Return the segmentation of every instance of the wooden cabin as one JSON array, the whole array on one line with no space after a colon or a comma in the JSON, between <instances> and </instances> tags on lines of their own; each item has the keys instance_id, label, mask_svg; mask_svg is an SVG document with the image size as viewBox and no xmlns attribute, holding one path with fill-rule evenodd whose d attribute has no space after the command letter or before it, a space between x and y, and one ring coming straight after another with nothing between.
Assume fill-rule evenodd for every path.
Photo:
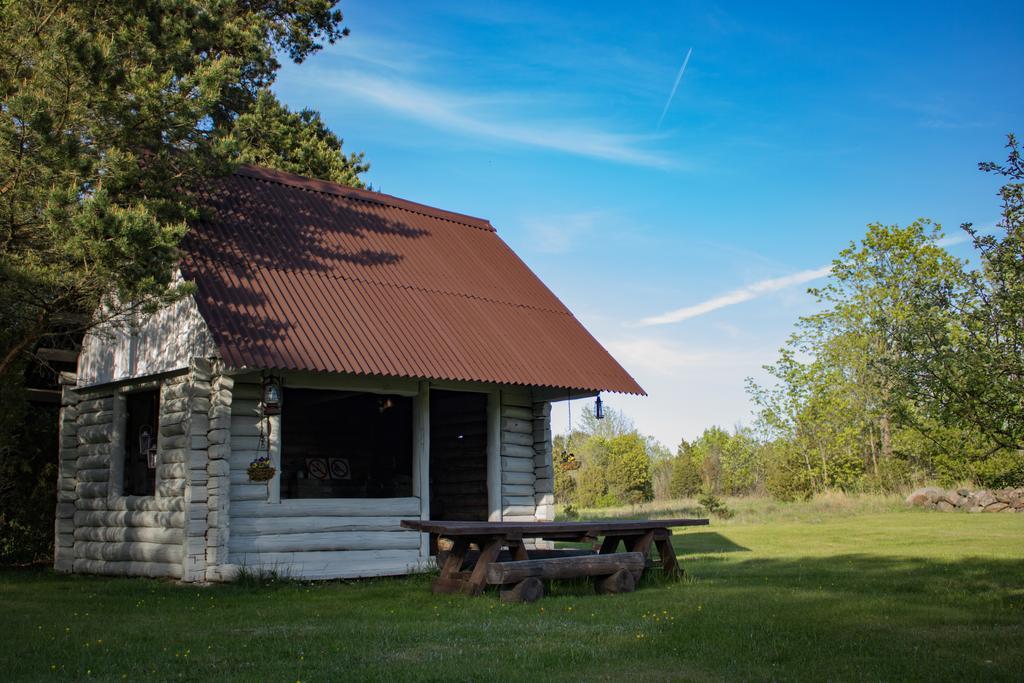
<instances>
[{"instance_id":1,"label":"wooden cabin","mask_svg":"<svg viewBox=\"0 0 1024 683\"><path fill-rule=\"evenodd\" d=\"M192 226L181 247L180 276L196 285L194 294L152 315L96 329L85 337L76 375L64 374L54 568L61 572L174 577L186 581L229 581L244 567L304 578L361 577L402 574L430 566L432 550L427 535L400 528L401 519L546 521L554 518L550 408L553 401L596 396L602 391L643 393L641 388L506 245L487 221L375 193L264 169L244 167L205 190L203 217Z\"/></svg>"}]
</instances>

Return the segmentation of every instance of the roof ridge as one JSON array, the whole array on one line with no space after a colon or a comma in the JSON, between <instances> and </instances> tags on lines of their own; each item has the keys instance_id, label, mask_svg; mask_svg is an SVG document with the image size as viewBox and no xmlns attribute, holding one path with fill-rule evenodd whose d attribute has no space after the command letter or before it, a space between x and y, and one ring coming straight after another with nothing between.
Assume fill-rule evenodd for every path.
<instances>
[{"instance_id":1,"label":"roof ridge","mask_svg":"<svg viewBox=\"0 0 1024 683\"><path fill-rule=\"evenodd\" d=\"M210 262L231 261L250 270L264 269L282 272L299 273L308 273L336 280L341 280L398 289L404 289L422 292L449 295L468 299L545 312L555 313L569 316L575 318L569 309L562 304L561 309L522 303L458 291L451 289L432 288L409 284L386 282L373 279L348 276L342 273L318 271L314 269L294 268L286 268L270 265L262 266L253 264L240 258L234 259L227 257L214 258L207 256L188 255L191 260L202 260Z\"/></svg>"},{"instance_id":2,"label":"roof ridge","mask_svg":"<svg viewBox=\"0 0 1024 683\"><path fill-rule=\"evenodd\" d=\"M233 174L245 177L315 192L337 196L358 201L370 202L456 223L491 232L498 232L487 219L450 211L390 195L369 190L355 188L324 180L306 177L280 170L248 165L242 165Z\"/></svg>"}]
</instances>

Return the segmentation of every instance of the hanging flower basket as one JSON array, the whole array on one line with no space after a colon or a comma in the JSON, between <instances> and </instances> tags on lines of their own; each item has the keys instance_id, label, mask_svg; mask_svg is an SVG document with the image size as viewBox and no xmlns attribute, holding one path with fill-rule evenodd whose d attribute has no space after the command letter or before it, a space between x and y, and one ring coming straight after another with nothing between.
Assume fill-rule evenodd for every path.
<instances>
[{"instance_id":1,"label":"hanging flower basket","mask_svg":"<svg viewBox=\"0 0 1024 683\"><path fill-rule=\"evenodd\" d=\"M271 465L269 457L263 456L255 459L251 462L247 469L248 476L251 481L260 482L269 481L276 474L276 469Z\"/></svg>"}]
</instances>

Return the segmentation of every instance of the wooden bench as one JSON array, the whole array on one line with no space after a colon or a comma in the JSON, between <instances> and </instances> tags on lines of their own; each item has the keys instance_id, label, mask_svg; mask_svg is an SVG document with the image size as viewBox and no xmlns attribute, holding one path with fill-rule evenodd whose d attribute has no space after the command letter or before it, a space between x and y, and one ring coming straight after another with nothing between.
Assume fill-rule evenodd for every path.
<instances>
[{"instance_id":1,"label":"wooden bench","mask_svg":"<svg viewBox=\"0 0 1024 683\"><path fill-rule=\"evenodd\" d=\"M489 583L490 565L512 565L538 560L540 576L527 576L514 585L516 590L538 596L543 594L543 576L553 577L563 571L562 576L596 576L598 592L623 592L634 589L636 577L644 571L652 546L657 548L661 570L666 576L675 577L681 573L672 543L672 528L708 525L708 519L677 518L654 520L610 520L579 522L505 522L422 520L401 520L401 527L432 535L434 541L451 540L451 549L441 558L440 575L431 583L434 593L461 593L479 595ZM545 550L529 548L527 539L590 544L598 552L584 551L582 558L565 557L582 551L573 549ZM504 574L510 570L496 570L495 581L504 586L511 585L512 579ZM641 565L634 569L635 558L619 560L618 556L635 554L641 557ZM502 598L510 599L512 591L505 590Z\"/></svg>"},{"instance_id":2,"label":"wooden bench","mask_svg":"<svg viewBox=\"0 0 1024 683\"><path fill-rule=\"evenodd\" d=\"M502 601L533 601L543 596L543 581L589 577L601 577L594 584L599 593L614 593L631 592L645 568L646 556L638 551L603 555L584 555L490 563L486 571L487 584L506 586L501 593Z\"/></svg>"},{"instance_id":3,"label":"wooden bench","mask_svg":"<svg viewBox=\"0 0 1024 683\"><path fill-rule=\"evenodd\" d=\"M528 554L529 559L542 559L560 557L592 556L597 554L597 550L578 548L560 548L556 549L529 549ZM468 550L463 556L462 567L475 565L481 554L476 550ZM521 558L516 558L511 551L503 549L496 558L494 562L508 562ZM444 566L450 553L450 548L437 551L436 559L439 566Z\"/></svg>"}]
</instances>

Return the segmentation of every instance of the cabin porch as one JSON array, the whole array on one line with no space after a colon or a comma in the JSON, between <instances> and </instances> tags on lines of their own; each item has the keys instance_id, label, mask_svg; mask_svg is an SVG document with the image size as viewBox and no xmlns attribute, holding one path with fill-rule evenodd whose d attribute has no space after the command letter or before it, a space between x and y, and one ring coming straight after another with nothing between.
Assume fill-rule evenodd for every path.
<instances>
[{"instance_id":1,"label":"cabin porch","mask_svg":"<svg viewBox=\"0 0 1024 683\"><path fill-rule=\"evenodd\" d=\"M187 371L80 388L66 377L62 426L61 500L58 507L56 568L61 571L175 577L187 581L228 581L244 567L304 578L348 578L408 573L433 566L429 535L400 527L401 519L487 521L545 521L553 518L550 412L551 393L544 389L477 383L441 382L295 372L232 372L196 358ZM254 481L248 467L263 457L275 471L266 481ZM271 381L278 384L279 403L267 409L266 388Z\"/></svg>"}]
</instances>

